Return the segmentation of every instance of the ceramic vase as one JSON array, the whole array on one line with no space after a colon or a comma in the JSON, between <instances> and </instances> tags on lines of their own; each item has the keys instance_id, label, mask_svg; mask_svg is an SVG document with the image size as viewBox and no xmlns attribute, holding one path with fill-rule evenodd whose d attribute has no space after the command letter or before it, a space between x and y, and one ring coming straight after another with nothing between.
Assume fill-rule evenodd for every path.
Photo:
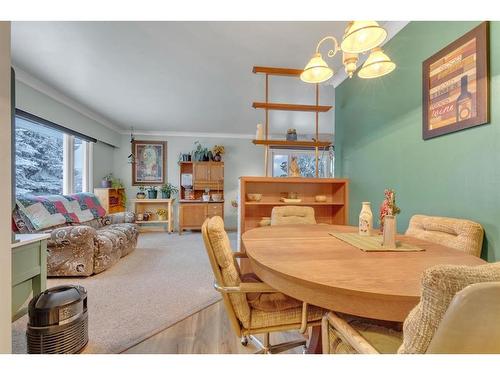
<instances>
[{"instance_id":1,"label":"ceramic vase","mask_svg":"<svg viewBox=\"0 0 500 375\"><path fill-rule=\"evenodd\" d=\"M382 246L386 247L395 248L396 246L396 217L392 215L386 215L384 218L383 240L382 245Z\"/></svg>"},{"instance_id":2,"label":"ceramic vase","mask_svg":"<svg viewBox=\"0 0 500 375\"><path fill-rule=\"evenodd\" d=\"M263 138L263 128L262 124L257 124L256 136L256 140L262 140Z\"/></svg>"},{"instance_id":3,"label":"ceramic vase","mask_svg":"<svg viewBox=\"0 0 500 375\"><path fill-rule=\"evenodd\" d=\"M358 230L359 235L366 236L370 236L372 232L373 226L373 215L371 209L371 203L369 202L362 202L362 208L359 217L359 232Z\"/></svg>"}]
</instances>

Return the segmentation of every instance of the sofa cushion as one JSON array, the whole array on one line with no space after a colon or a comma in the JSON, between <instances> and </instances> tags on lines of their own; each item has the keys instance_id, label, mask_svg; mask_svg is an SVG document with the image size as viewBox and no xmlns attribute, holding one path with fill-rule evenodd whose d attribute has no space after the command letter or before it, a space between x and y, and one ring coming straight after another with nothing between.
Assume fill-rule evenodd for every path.
<instances>
[{"instance_id":1,"label":"sofa cushion","mask_svg":"<svg viewBox=\"0 0 500 375\"><path fill-rule=\"evenodd\" d=\"M136 224L126 223L120 224L112 224L103 228L104 229L109 229L123 233L125 235L126 239L121 250L121 257L125 256L132 252L136 248L138 236L139 232Z\"/></svg>"},{"instance_id":2,"label":"sofa cushion","mask_svg":"<svg viewBox=\"0 0 500 375\"><path fill-rule=\"evenodd\" d=\"M127 236L121 231L107 227L105 227L96 231L96 247L94 259L94 273L99 273L109 268L114 264L118 262L122 255L122 250L127 244Z\"/></svg>"},{"instance_id":3,"label":"sofa cushion","mask_svg":"<svg viewBox=\"0 0 500 375\"><path fill-rule=\"evenodd\" d=\"M500 281L500 262L476 266L448 265L441 265L432 267L425 271L422 280L422 295L419 304L410 312L403 325L403 343L397 353L425 353L447 309L456 293L457 293L469 285L482 282Z\"/></svg>"}]
</instances>

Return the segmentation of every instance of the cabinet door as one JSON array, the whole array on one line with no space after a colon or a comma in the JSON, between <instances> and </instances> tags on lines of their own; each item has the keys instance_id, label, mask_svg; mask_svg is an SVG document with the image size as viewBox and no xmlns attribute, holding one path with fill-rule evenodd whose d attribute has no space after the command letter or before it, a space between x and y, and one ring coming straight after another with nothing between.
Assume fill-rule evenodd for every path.
<instances>
[{"instance_id":1,"label":"cabinet door","mask_svg":"<svg viewBox=\"0 0 500 375\"><path fill-rule=\"evenodd\" d=\"M207 204L198 204L183 204L179 207L182 211L181 216L182 220L181 227L201 227L207 216Z\"/></svg>"},{"instance_id":2,"label":"cabinet door","mask_svg":"<svg viewBox=\"0 0 500 375\"><path fill-rule=\"evenodd\" d=\"M224 179L224 164L212 163L210 166L210 181L213 182L222 182Z\"/></svg>"},{"instance_id":3,"label":"cabinet door","mask_svg":"<svg viewBox=\"0 0 500 375\"><path fill-rule=\"evenodd\" d=\"M208 163L193 163L193 183L200 182L205 182L209 180L209 171L210 171Z\"/></svg>"},{"instance_id":4,"label":"cabinet door","mask_svg":"<svg viewBox=\"0 0 500 375\"><path fill-rule=\"evenodd\" d=\"M221 203L209 203L208 206L208 217L219 216L223 218L223 204Z\"/></svg>"}]
</instances>

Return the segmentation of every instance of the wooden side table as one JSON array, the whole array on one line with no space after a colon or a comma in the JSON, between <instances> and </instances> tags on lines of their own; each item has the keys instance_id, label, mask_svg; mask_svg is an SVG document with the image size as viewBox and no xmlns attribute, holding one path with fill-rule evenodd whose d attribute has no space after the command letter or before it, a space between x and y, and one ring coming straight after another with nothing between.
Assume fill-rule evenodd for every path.
<instances>
[{"instance_id":1,"label":"wooden side table","mask_svg":"<svg viewBox=\"0 0 500 375\"><path fill-rule=\"evenodd\" d=\"M132 199L135 214L144 214L144 212L149 212L153 214L148 220L136 220L136 224L140 226L140 231L154 230L159 228L168 232L169 234L173 232L173 220L172 209L173 199L143 199ZM162 218L159 218L155 211L163 207L167 212L166 220Z\"/></svg>"},{"instance_id":2,"label":"wooden side table","mask_svg":"<svg viewBox=\"0 0 500 375\"><path fill-rule=\"evenodd\" d=\"M51 236L48 234L21 234L14 236L18 242L12 244L12 321L15 321L27 313L27 309L26 302L32 297L40 293L46 289L47 271L47 266L46 262L47 254L47 239Z\"/></svg>"}]
</instances>

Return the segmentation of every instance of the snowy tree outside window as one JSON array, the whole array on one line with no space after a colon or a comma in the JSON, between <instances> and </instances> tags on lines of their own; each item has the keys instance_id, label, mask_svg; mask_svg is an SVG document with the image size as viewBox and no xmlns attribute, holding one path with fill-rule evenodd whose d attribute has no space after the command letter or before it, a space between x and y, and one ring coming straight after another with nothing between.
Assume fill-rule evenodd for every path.
<instances>
[{"instance_id":1,"label":"snowy tree outside window","mask_svg":"<svg viewBox=\"0 0 500 375\"><path fill-rule=\"evenodd\" d=\"M63 194L63 145L64 133L20 118L16 118L15 134L16 144L16 195L31 193L36 195L49 194Z\"/></svg>"},{"instance_id":2,"label":"snowy tree outside window","mask_svg":"<svg viewBox=\"0 0 500 375\"><path fill-rule=\"evenodd\" d=\"M89 168L84 167L90 157L92 148L87 141L45 124L31 119L16 114L15 133L15 152L16 192L17 196L28 193L36 195L63 194L69 194L92 190L91 183L92 178L89 174ZM67 149L67 154L63 151Z\"/></svg>"}]
</instances>

